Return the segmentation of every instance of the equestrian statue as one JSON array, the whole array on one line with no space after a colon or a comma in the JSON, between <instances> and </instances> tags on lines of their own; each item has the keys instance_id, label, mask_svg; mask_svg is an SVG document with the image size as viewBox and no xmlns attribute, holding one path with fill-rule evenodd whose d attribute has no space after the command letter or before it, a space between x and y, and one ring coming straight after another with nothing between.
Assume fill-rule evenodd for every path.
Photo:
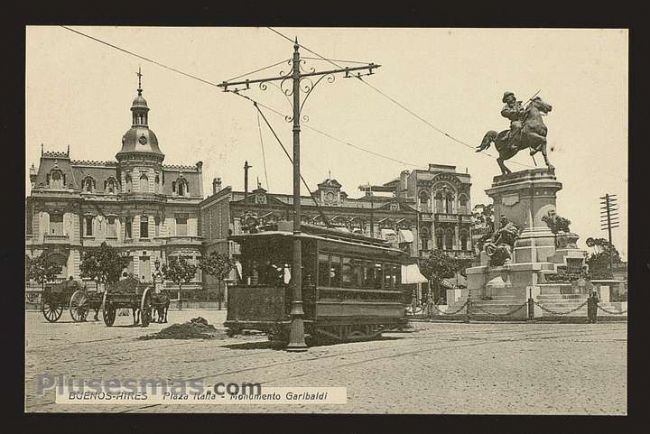
<instances>
[{"instance_id":1,"label":"equestrian statue","mask_svg":"<svg viewBox=\"0 0 650 434\"><path fill-rule=\"evenodd\" d=\"M534 162L534 155L540 151L548 168L553 169L548 159L546 147L547 128L541 117L552 110L552 106L542 100L539 96L535 96L529 100L525 106L517 100L513 92L505 92L502 101L505 105L501 111L501 115L511 121L510 129L498 132L490 130L486 133L476 152L485 151L494 142L499 155L497 161L503 174L508 174L512 172L505 166L504 161L510 159L520 151L529 148Z\"/></svg>"}]
</instances>

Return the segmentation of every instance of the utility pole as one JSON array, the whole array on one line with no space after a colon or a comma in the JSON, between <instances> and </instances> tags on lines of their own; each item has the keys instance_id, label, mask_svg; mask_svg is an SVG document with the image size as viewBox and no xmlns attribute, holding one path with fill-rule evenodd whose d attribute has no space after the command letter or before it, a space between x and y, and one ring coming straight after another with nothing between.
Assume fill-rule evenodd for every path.
<instances>
[{"instance_id":1,"label":"utility pole","mask_svg":"<svg viewBox=\"0 0 650 434\"><path fill-rule=\"evenodd\" d=\"M613 253L612 230L619 227L618 212L617 195L606 194L605 196L600 197L601 201L601 230L608 230L609 252L609 262L610 274L613 270Z\"/></svg>"},{"instance_id":2,"label":"utility pole","mask_svg":"<svg viewBox=\"0 0 650 434\"><path fill-rule=\"evenodd\" d=\"M266 83L280 81L279 89L288 97L293 96L292 106L293 114L287 120L293 122L293 204L294 208L293 221L293 234L294 240L292 277L293 275L293 294L291 306L291 324L289 342L286 351L307 351L304 335L304 315L302 295L302 264L301 241L301 197L300 184L301 180L300 169L300 120L303 107L307 99L315 87L325 78L331 83L335 81L335 74L344 73L346 77L358 77L373 74L373 70L381 66L373 63L363 66L350 67L319 71L313 70L305 72L301 72L300 46L296 37L294 44L291 73L277 77L224 82L218 85L225 92L237 93L250 89L250 85L258 83L262 91L267 88ZM284 89L283 84L290 80L293 87ZM305 95L301 102L301 90ZM311 81L311 77L317 78L315 82ZM368 71L362 75L360 71ZM358 71L355 75L350 73Z\"/></svg>"},{"instance_id":3,"label":"utility pole","mask_svg":"<svg viewBox=\"0 0 650 434\"><path fill-rule=\"evenodd\" d=\"M245 199L248 195L248 170L253 167L249 165L247 160L245 161L244 170L244 197Z\"/></svg>"}]
</instances>

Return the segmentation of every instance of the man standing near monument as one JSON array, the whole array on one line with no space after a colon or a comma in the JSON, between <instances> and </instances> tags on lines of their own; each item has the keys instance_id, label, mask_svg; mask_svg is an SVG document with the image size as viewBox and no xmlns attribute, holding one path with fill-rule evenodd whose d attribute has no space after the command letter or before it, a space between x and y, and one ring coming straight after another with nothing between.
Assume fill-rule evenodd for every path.
<instances>
[{"instance_id":1,"label":"man standing near monument","mask_svg":"<svg viewBox=\"0 0 650 434\"><path fill-rule=\"evenodd\" d=\"M599 299L597 291L593 290L590 296L587 301L587 305L588 323L597 323L597 307Z\"/></svg>"}]
</instances>

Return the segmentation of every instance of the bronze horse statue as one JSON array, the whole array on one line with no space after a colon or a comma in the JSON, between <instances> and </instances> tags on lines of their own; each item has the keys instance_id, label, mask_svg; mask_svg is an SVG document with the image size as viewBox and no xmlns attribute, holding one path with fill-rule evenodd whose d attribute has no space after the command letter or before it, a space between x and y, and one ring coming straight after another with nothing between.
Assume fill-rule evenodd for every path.
<instances>
[{"instance_id":1,"label":"bronze horse statue","mask_svg":"<svg viewBox=\"0 0 650 434\"><path fill-rule=\"evenodd\" d=\"M487 132L484 137L476 152L487 150L494 141L499 155L497 162L503 174L508 174L512 172L505 166L504 161L510 159L523 149L530 148L530 155L534 156L537 152L541 152L548 169L554 169L549 161L546 148L547 142L546 137L547 133L547 129L541 117L552 110L552 106L544 101L539 97L534 97L525 109L523 117L521 130L512 137L509 130L505 130L498 133L492 130Z\"/></svg>"}]
</instances>

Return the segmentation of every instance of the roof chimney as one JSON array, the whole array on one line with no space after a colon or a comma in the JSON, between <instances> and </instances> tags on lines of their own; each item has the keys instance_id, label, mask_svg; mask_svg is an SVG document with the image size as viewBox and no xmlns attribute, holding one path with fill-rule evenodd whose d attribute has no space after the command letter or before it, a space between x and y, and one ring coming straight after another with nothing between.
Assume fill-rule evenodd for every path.
<instances>
[{"instance_id":1,"label":"roof chimney","mask_svg":"<svg viewBox=\"0 0 650 434\"><path fill-rule=\"evenodd\" d=\"M222 182L221 178L214 178L212 183L213 187L213 194L215 194L219 192L222 188Z\"/></svg>"}]
</instances>

